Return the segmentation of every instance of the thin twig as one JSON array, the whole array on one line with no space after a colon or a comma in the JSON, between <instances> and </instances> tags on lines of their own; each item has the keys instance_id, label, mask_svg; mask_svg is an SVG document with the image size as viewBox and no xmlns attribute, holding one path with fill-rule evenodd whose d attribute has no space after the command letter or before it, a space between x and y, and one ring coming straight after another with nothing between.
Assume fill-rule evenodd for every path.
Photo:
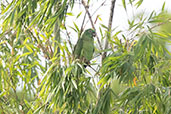
<instances>
[{"instance_id":1,"label":"thin twig","mask_svg":"<svg viewBox=\"0 0 171 114\"><path fill-rule=\"evenodd\" d=\"M166 24L171 21L171 18L168 19L164 22L163 22L156 24L149 28L149 29L153 30L151 29L155 29L155 28L160 26ZM144 34L146 32L144 31L140 32L136 32L139 34ZM131 41L131 40L134 41L135 37L134 36L128 40ZM136 31L134 30L129 33L130 34L132 34ZM138 34L134 35L137 36L137 35ZM144 23L147 24L149 23Z\"/></svg>"},{"instance_id":2,"label":"thin twig","mask_svg":"<svg viewBox=\"0 0 171 114\"><path fill-rule=\"evenodd\" d=\"M83 33L84 26L83 28L86 17L86 13L85 13L82 23L79 35L80 38L82 31ZM88 4L88 1L87 2Z\"/></svg>"},{"instance_id":3,"label":"thin twig","mask_svg":"<svg viewBox=\"0 0 171 114\"><path fill-rule=\"evenodd\" d=\"M97 9L93 12L92 16L104 5L107 0L104 0Z\"/></svg>"},{"instance_id":4,"label":"thin twig","mask_svg":"<svg viewBox=\"0 0 171 114\"><path fill-rule=\"evenodd\" d=\"M53 52L50 41L49 40L48 38L47 43L48 43L48 47L46 47L51 49L48 49L51 57L53 57Z\"/></svg>"},{"instance_id":5,"label":"thin twig","mask_svg":"<svg viewBox=\"0 0 171 114\"><path fill-rule=\"evenodd\" d=\"M96 71L91 65L87 65L95 72L96 72L96 75L97 73L100 77L99 71Z\"/></svg>"},{"instance_id":6,"label":"thin twig","mask_svg":"<svg viewBox=\"0 0 171 114\"><path fill-rule=\"evenodd\" d=\"M85 9L91 23L92 27L94 30L96 34L97 40L98 43L101 50L103 50L103 49L98 36L97 35L97 34L94 24L92 20L92 18L88 9L88 7L85 3L84 0L82 0L82 3Z\"/></svg>"},{"instance_id":7,"label":"thin twig","mask_svg":"<svg viewBox=\"0 0 171 114\"><path fill-rule=\"evenodd\" d=\"M27 30L29 34L30 32L30 34L38 44L38 47L40 47L40 50L41 48L45 58L50 60L50 58L48 54L47 53L47 49L46 49L42 46L43 45L39 43L36 37L35 35L34 37L34 35L30 29L28 27L24 26L24 27L26 30L26 32Z\"/></svg>"},{"instance_id":8,"label":"thin twig","mask_svg":"<svg viewBox=\"0 0 171 114\"><path fill-rule=\"evenodd\" d=\"M84 28L83 28L86 17L86 13L85 13L81 27L80 31L79 36L81 36L81 32L82 33Z\"/></svg>"},{"instance_id":9,"label":"thin twig","mask_svg":"<svg viewBox=\"0 0 171 114\"><path fill-rule=\"evenodd\" d=\"M166 22L162 22L155 25L150 28L151 29L153 29L157 27L167 23L171 21L171 18L169 18Z\"/></svg>"},{"instance_id":10,"label":"thin twig","mask_svg":"<svg viewBox=\"0 0 171 114\"><path fill-rule=\"evenodd\" d=\"M69 43L71 50L73 50L72 47L72 45L69 33L65 24L64 23L64 28L65 28L68 39L68 43Z\"/></svg>"},{"instance_id":11,"label":"thin twig","mask_svg":"<svg viewBox=\"0 0 171 114\"><path fill-rule=\"evenodd\" d=\"M7 4L8 6L9 4L8 0L5 0L5 1Z\"/></svg>"},{"instance_id":12,"label":"thin twig","mask_svg":"<svg viewBox=\"0 0 171 114\"><path fill-rule=\"evenodd\" d=\"M6 35L10 33L12 33L10 32L14 29L8 29L10 30L5 30L7 31L0 33L3 34L5 36Z\"/></svg>"},{"instance_id":13,"label":"thin twig","mask_svg":"<svg viewBox=\"0 0 171 114\"><path fill-rule=\"evenodd\" d=\"M92 16L104 5L107 0L104 0L100 5L93 13L91 16ZM86 21L86 23L85 26L89 21L90 20Z\"/></svg>"}]
</instances>

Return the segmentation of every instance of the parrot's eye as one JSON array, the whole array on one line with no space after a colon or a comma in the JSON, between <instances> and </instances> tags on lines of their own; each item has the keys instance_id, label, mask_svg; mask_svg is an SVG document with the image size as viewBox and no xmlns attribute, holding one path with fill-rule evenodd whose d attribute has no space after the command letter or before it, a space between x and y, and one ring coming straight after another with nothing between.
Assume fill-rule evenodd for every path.
<instances>
[{"instance_id":1,"label":"parrot's eye","mask_svg":"<svg viewBox=\"0 0 171 114\"><path fill-rule=\"evenodd\" d=\"M96 35L95 31L91 31L91 33L93 36L94 38Z\"/></svg>"},{"instance_id":2,"label":"parrot's eye","mask_svg":"<svg viewBox=\"0 0 171 114\"><path fill-rule=\"evenodd\" d=\"M93 36L94 38L96 35L96 34L94 30L90 30L89 33L91 33Z\"/></svg>"}]
</instances>

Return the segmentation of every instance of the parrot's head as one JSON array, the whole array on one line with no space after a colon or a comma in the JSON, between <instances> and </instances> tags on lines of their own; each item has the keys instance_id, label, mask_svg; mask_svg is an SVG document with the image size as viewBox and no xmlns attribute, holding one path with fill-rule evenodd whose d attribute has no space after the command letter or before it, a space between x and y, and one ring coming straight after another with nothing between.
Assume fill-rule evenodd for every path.
<instances>
[{"instance_id":1,"label":"parrot's head","mask_svg":"<svg viewBox=\"0 0 171 114\"><path fill-rule=\"evenodd\" d=\"M96 35L95 31L92 29L87 29L85 32L85 34L90 35L90 37L95 37Z\"/></svg>"}]
</instances>

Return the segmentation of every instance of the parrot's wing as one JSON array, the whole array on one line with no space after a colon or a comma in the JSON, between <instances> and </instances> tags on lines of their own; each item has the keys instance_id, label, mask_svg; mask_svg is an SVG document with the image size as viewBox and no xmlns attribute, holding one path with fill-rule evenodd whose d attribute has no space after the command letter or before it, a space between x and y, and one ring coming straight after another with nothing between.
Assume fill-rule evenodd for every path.
<instances>
[{"instance_id":1,"label":"parrot's wing","mask_svg":"<svg viewBox=\"0 0 171 114\"><path fill-rule=\"evenodd\" d=\"M93 38L89 38L89 36L85 36L84 38L83 36L83 47L82 51L83 49L83 54L82 55L85 59L85 60L89 62L92 58L93 57L94 47L94 39Z\"/></svg>"},{"instance_id":2,"label":"parrot's wing","mask_svg":"<svg viewBox=\"0 0 171 114\"><path fill-rule=\"evenodd\" d=\"M74 57L75 58L80 58L83 45L83 41L81 37L77 42L74 48L74 53L73 51Z\"/></svg>"}]
</instances>

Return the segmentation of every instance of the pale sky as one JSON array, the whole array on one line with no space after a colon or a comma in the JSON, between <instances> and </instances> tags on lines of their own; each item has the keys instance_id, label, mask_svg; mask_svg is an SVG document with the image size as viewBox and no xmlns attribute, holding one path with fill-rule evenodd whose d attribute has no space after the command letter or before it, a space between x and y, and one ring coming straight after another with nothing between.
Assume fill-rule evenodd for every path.
<instances>
[{"instance_id":1,"label":"pale sky","mask_svg":"<svg viewBox=\"0 0 171 114\"><path fill-rule=\"evenodd\" d=\"M127 20L133 18L133 14L135 16L136 14L140 12L144 12L148 14L150 14L153 10L157 12L159 12L161 9L164 2L165 1L166 3L165 8L170 11L171 11L171 0L144 0L141 6L137 9L135 7L133 8L129 5L127 8L127 12L126 14L125 10L122 5L122 0L116 0L116 2L114 12L113 24L113 28L117 27L122 30L127 29ZM93 20L95 20L97 15L101 15L100 16L102 20L101 22L99 19L95 25L97 31L99 31L98 29L100 24L104 24L104 25L108 26L108 22L110 11L110 5L111 0L106 0L105 5L100 8L93 17ZM66 25L74 27L73 26L73 22L74 22L79 26L77 27L81 27L82 22L84 14L84 8L79 4L78 4L74 6L73 12L75 16L67 18L67 23ZM91 0L94 2L92 3L91 4L89 10L91 14L97 9L104 0ZM72 42L75 44L77 40L75 37L74 31L71 29L68 30L72 33L71 36L72 38L73 36ZM82 15L77 19L75 17L81 12L79 11L83 11ZM86 26L86 28L91 28L90 21ZM125 0L127 1L129 0ZM88 18L87 19L88 21Z\"/></svg>"},{"instance_id":2,"label":"pale sky","mask_svg":"<svg viewBox=\"0 0 171 114\"><path fill-rule=\"evenodd\" d=\"M117 25L119 29L124 30L128 29L127 22L127 20L133 18L133 14L134 16L138 13L142 12L142 11L146 13L147 15L151 13L153 10L157 12L161 11L164 1L166 2L165 8L170 11L171 11L171 0L145 0L144 1L140 7L138 9L134 8L132 9L131 5L127 7L127 12L126 14L125 10L122 5L122 0L116 0L115 8L114 11L113 24L113 28L117 27ZM99 25L102 23L103 24L107 26L108 26L108 22L110 11L110 5L111 0L105 0L107 1L105 5L100 8L93 17L93 21L95 20L97 15L101 15L100 16L102 20L101 22L99 19L95 25L96 28L98 33L99 33ZM75 5L73 10L71 11L73 12L75 16L67 18L67 26L71 26L74 27L73 22L75 22L78 26L80 28L82 24L83 17L84 17L85 10L80 4L76 4L78 5ZM100 5L104 0L93 0L94 2L90 5L89 10L90 13L92 14ZM71 42L75 45L78 39L77 35L73 30L68 28L71 38ZM82 17L80 15L80 18L76 19L75 17L83 10ZM86 26L86 28L91 28L90 21ZM100 58L96 58L97 62L96 63L100 62L101 61ZM93 74L93 73L92 69L88 68L91 73ZM99 38L101 36L98 34ZM87 20L89 20L88 17ZM94 68L96 68L95 66Z\"/></svg>"},{"instance_id":3,"label":"pale sky","mask_svg":"<svg viewBox=\"0 0 171 114\"><path fill-rule=\"evenodd\" d=\"M143 4L139 7L141 8L135 9L136 8L132 9L129 5L129 7L127 7L127 14L125 11L122 5L122 0L116 0L115 10L114 13L113 28L116 28L114 27L119 26L120 29L126 29L127 27L127 21L128 17L129 19L133 17L133 14L135 14L142 11L149 13L153 11L153 10L158 11L160 11L162 7L162 4L166 1L166 10L167 8L170 12L171 10L171 0L149 0L144 0ZM110 1L112 0L106 0L105 6L102 6L96 13L93 17L93 20L95 20L96 16L99 14L102 20L101 22L99 19L95 25L97 31L99 31L98 28L100 24L101 23L107 26L108 24L109 15L110 11ZM72 26L73 28L73 22L75 22L78 26L80 29L82 22L83 18L85 9L80 5L78 3L76 6L75 4L73 11L75 16L67 18L67 26ZM93 2L89 9L91 14L99 7L103 0L92 0ZM69 31L71 36L71 40L73 44L75 44L78 38L76 33L71 29L68 28ZM82 15L83 16L77 19L75 17L81 12L79 11L83 11ZM91 26L89 22L86 27L86 28L90 28ZM0 19L0 26L2 22ZM88 20L87 18L86 22ZM66 37L65 35L64 37Z\"/></svg>"}]
</instances>

